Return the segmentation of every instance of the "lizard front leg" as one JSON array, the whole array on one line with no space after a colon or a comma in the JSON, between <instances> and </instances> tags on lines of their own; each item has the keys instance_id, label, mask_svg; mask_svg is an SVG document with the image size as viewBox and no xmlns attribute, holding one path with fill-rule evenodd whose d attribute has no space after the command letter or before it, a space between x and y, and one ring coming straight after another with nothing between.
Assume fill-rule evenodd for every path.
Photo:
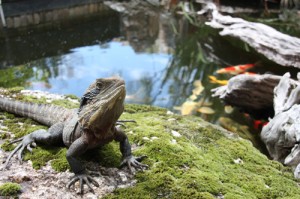
<instances>
[{"instance_id":1,"label":"lizard front leg","mask_svg":"<svg viewBox=\"0 0 300 199\"><path fill-rule=\"evenodd\" d=\"M120 142L120 150L122 154L122 159L121 167L127 165L130 170L131 173L135 173L134 172L132 167L139 169L143 169L148 168L148 165L140 163L140 161L146 157L147 156L134 157L132 154L131 150L131 146L128 139L127 135L120 129L119 128L115 128L116 134L115 140L119 142Z\"/></svg>"},{"instance_id":2,"label":"lizard front leg","mask_svg":"<svg viewBox=\"0 0 300 199\"><path fill-rule=\"evenodd\" d=\"M67 152L67 153L66 157L68 161L72 171L76 174L75 175L70 181L67 186L68 190L75 182L79 181L80 185L80 193L83 194L83 188L84 182L88 186L91 192L93 192L92 188L91 183L95 185L97 187L99 187L99 184L90 176L88 172L82 164L77 158L78 156L83 154L88 148L88 144L83 137L80 137L72 143Z\"/></svg>"}]
</instances>

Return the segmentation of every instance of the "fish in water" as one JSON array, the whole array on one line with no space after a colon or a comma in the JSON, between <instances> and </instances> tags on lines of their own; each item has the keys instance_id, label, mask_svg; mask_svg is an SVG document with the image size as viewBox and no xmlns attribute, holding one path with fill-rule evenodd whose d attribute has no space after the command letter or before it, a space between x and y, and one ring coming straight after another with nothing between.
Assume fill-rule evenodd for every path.
<instances>
[{"instance_id":1,"label":"fish in water","mask_svg":"<svg viewBox=\"0 0 300 199\"><path fill-rule=\"evenodd\" d=\"M243 73L252 68L256 65L254 64L245 64L243 65L229 66L225 68L220 69L215 72L218 74L230 74L235 75Z\"/></svg>"},{"instance_id":2,"label":"fish in water","mask_svg":"<svg viewBox=\"0 0 300 199\"><path fill-rule=\"evenodd\" d=\"M254 120L253 123L253 128L259 130L261 130L263 126L267 125L268 123L268 122L260 120Z\"/></svg>"},{"instance_id":3,"label":"fish in water","mask_svg":"<svg viewBox=\"0 0 300 199\"><path fill-rule=\"evenodd\" d=\"M227 85L228 81L229 80L220 80L218 79L214 76L209 76L210 82L213 83L223 85Z\"/></svg>"},{"instance_id":4,"label":"fish in water","mask_svg":"<svg viewBox=\"0 0 300 199\"><path fill-rule=\"evenodd\" d=\"M219 125L228 130L239 135L241 137L245 139L247 139L253 142L255 140L253 135L251 133L250 134L249 127L245 125L242 125L229 118L225 117L220 117L218 121L219 123Z\"/></svg>"}]
</instances>

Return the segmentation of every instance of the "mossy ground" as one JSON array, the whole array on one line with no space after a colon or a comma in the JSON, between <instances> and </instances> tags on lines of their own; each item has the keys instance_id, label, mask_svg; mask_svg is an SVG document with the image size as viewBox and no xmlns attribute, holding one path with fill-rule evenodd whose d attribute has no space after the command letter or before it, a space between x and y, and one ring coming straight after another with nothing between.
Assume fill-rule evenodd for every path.
<instances>
[{"instance_id":1,"label":"mossy ground","mask_svg":"<svg viewBox=\"0 0 300 199\"><path fill-rule=\"evenodd\" d=\"M137 105L127 105L121 119L133 119L138 123L126 123L126 130L131 143L135 143L139 147L134 151L135 155L145 155L149 156L143 162L149 165L150 169L136 173L137 183L134 187L119 189L112 193L105 198L214 198L223 196L228 199L245 198L300 198L300 190L298 183L293 177L291 170L274 161L270 160L253 147L250 142L242 139L227 137L226 133L194 116L184 117L177 115L167 114L166 109ZM25 159L31 159L34 167L38 168L50 160L53 167L58 171L65 170L69 167L65 158L66 148L40 146L34 150L32 154L26 153ZM85 154L85 160L98 162L105 167L115 167L119 165L121 156L117 143L114 142L100 149L94 150ZM20 119L24 123L24 119L15 117L7 114L2 114L8 124L10 120ZM9 130L18 128L8 126ZM177 131L181 136L176 136ZM32 128L32 125L27 128Z\"/></svg>"},{"instance_id":2,"label":"mossy ground","mask_svg":"<svg viewBox=\"0 0 300 199\"><path fill-rule=\"evenodd\" d=\"M138 183L133 187L125 189L119 189L106 198L215 198L222 195L226 198L295 198L300 197L300 190L297 181L294 180L290 169L282 166L280 163L270 160L264 155L254 148L250 142L242 139L230 138L225 134L213 126L208 124L199 118L193 117L183 117L176 115L170 115L166 114L166 110L151 108L148 107L148 112L139 111L146 108L136 105L127 105L131 113L126 112L122 115L122 119L135 119L138 124L128 124L127 128L131 133L129 135L131 142L138 143L142 146L135 154L146 154L149 158L144 162L150 165L150 169L146 171L137 174ZM171 131L175 131L183 135L180 137L176 137L172 135ZM137 109L135 113L134 108ZM157 139L150 139L154 137Z\"/></svg>"},{"instance_id":3,"label":"mossy ground","mask_svg":"<svg viewBox=\"0 0 300 199\"><path fill-rule=\"evenodd\" d=\"M21 187L19 184L15 183L12 183L8 182L10 183L5 183L1 185L0 186L0 196L15 196L21 191Z\"/></svg>"}]
</instances>

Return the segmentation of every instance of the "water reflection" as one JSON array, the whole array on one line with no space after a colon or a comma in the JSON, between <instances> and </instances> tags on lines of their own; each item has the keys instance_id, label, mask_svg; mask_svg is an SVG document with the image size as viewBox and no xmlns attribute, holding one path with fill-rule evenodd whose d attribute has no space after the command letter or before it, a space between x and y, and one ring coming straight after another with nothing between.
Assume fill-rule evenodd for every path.
<instances>
[{"instance_id":1,"label":"water reflection","mask_svg":"<svg viewBox=\"0 0 300 199\"><path fill-rule=\"evenodd\" d=\"M78 96L81 96L89 84L97 78L118 75L125 79L127 84L127 100L130 102L152 104L164 106L164 103L160 99L152 100L151 96L155 96L160 89L158 81L163 73L171 55L155 53L151 54L145 53L136 54L132 47L122 42L111 41L102 45L95 45L75 48L71 50L73 52L60 56L52 57L31 62L26 66L34 69L35 74L30 80L31 84L28 89L45 90L56 93L72 93ZM44 77L47 77L46 83Z\"/></svg>"},{"instance_id":2,"label":"water reflection","mask_svg":"<svg viewBox=\"0 0 300 199\"><path fill-rule=\"evenodd\" d=\"M125 79L127 86L127 102L149 104L166 107L171 109L175 106L179 106L188 99L192 92L195 80L200 81L205 88L199 97L203 102L211 104L211 108L215 109L215 114L209 115L201 114L205 119L212 122L216 122L220 116L226 115L223 104L217 99L212 100L210 90L218 85L210 83L209 75L213 75L220 79L229 79L230 75L218 75L214 72L222 66L261 62L263 67L255 69L257 73L272 72L278 74L285 73L287 68L283 68L264 58L246 45L235 39L219 36L218 31L204 25L204 18L196 28L184 17L176 16L151 6L147 6L145 2L141 1L129 11L118 13L112 10L107 10L103 12L94 12L90 15L61 20L45 25L18 28L2 29L0 36L0 86L8 87L15 86L24 86L30 89L36 89L65 94L71 93L80 96L91 82L97 78L118 75ZM104 6L96 4L100 9ZM85 9L83 4L80 8Z\"/></svg>"}]
</instances>

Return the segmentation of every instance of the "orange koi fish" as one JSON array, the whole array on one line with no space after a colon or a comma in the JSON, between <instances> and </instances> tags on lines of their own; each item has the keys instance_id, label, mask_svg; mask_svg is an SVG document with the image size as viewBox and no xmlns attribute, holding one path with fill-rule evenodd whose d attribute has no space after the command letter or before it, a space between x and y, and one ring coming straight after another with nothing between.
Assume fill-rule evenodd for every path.
<instances>
[{"instance_id":1,"label":"orange koi fish","mask_svg":"<svg viewBox=\"0 0 300 199\"><path fill-rule=\"evenodd\" d=\"M214 76L209 76L210 82L213 83L223 85L227 85L228 81L229 80L219 80Z\"/></svg>"},{"instance_id":2,"label":"orange koi fish","mask_svg":"<svg viewBox=\"0 0 300 199\"><path fill-rule=\"evenodd\" d=\"M216 73L221 74L229 74L236 75L244 72L249 69L254 67L256 65L254 64L244 64L246 65L241 65L231 66L217 70Z\"/></svg>"},{"instance_id":3,"label":"orange koi fish","mask_svg":"<svg viewBox=\"0 0 300 199\"><path fill-rule=\"evenodd\" d=\"M260 129L258 130L262 129L262 127L268 124L268 122L259 120L254 120L253 125L254 129Z\"/></svg>"}]
</instances>

